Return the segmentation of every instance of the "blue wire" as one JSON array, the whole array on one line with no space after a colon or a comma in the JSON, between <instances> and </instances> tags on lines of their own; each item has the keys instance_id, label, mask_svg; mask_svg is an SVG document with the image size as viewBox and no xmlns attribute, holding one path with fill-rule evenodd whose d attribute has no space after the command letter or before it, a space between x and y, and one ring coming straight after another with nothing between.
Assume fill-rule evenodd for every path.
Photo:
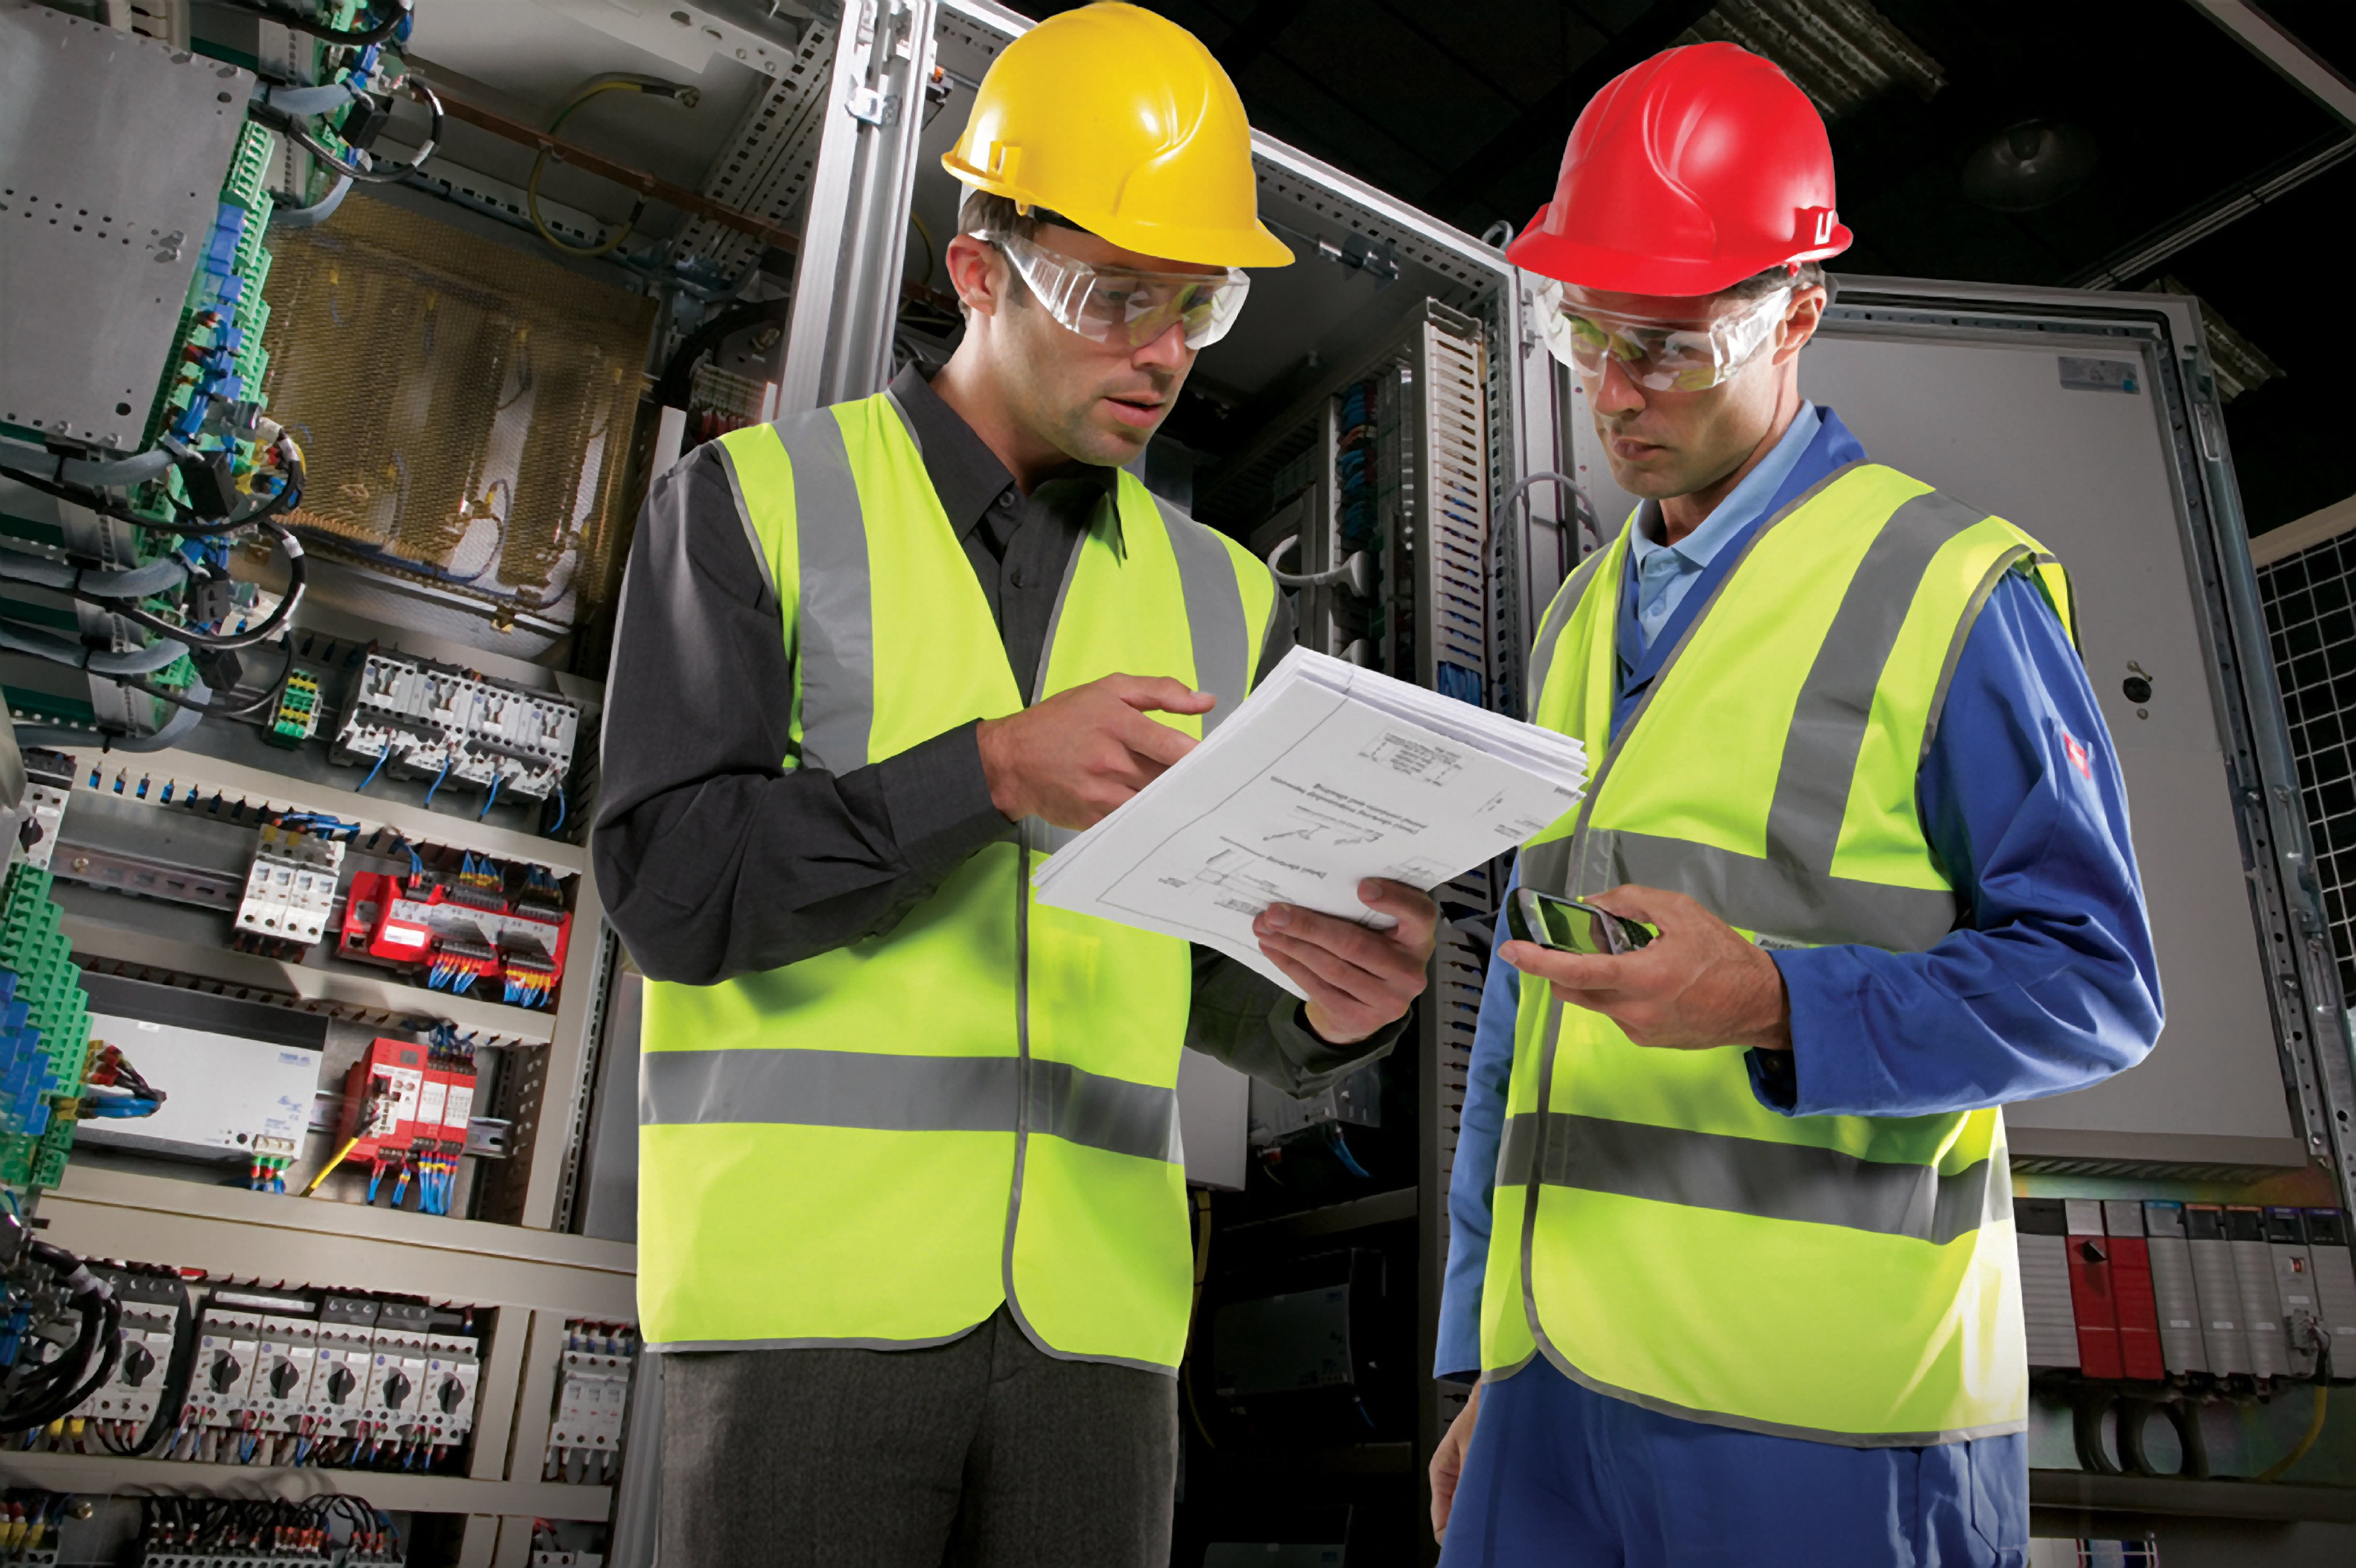
<instances>
[{"instance_id":1,"label":"blue wire","mask_svg":"<svg viewBox=\"0 0 2356 1568\"><path fill-rule=\"evenodd\" d=\"M485 803L478 816L478 821L487 818L488 812L495 805L503 777L500 773L495 775Z\"/></svg>"},{"instance_id":2,"label":"blue wire","mask_svg":"<svg viewBox=\"0 0 2356 1568\"><path fill-rule=\"evenodd\" d=\"M430 787L423 800L423 805L429 809L434 795L447 775L455 760L454 756L445 762L434 784Z\"/></svg>"},{"instance_id":3,"label":"blue wire","mask_svg":"<svg viewBox=\"0 0 2356 1568\"><path fill-rule=\"evenodd\" d=\"M555 821L548 832L552 835L561 830L565 821L567 813L567 799L561 784L556 790L557 816Z\"/></svg>"},{"instance_id":4,"label":"blue wire","mask_svg":"<svg viewBox=\"0 0 2356 1568\"><path fill-rule=\"evenodd\" d=\"M388 741L362 783L355 793L362 793L379 775L390 755L390 742Z\"/></svg>"},{"instance_id":5,"label":"blue wire","mask_svg":"<svg viewBox=\"0 0 2356 1568\"><path fill-rule=\"evenodd\" d=\"M1338 1125L1329 1124L1327 1129L1327 1141L1332 1150L1348 1172L1356 1178L1370 1179L1370 1174L1353 1156Z\"/></svg>"}]
</instances>

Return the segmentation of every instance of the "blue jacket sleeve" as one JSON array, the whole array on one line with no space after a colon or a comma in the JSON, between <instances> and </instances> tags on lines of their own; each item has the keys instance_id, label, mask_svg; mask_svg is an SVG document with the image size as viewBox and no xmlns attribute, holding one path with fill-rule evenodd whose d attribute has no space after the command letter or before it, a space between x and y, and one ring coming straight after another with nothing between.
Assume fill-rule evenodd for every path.
<instances>
[{"instance_id":1,"label":"blue jacket sleeve","mask_svg":"<svg viewBox=\"0 0 2356 1568\"><path fill-rule=\"evenodd\" d=\"M1749 1053L1754 1090L1763 1104L1792 1115L1911 1116L1978 1107L2077 1090L2134 1065L2150 1050L2162 1024L2162 1003L2118 762L2082 663L2038 587L2017 574L2001 581L1965 641L1937 731L1918 775L1918 802L1928 840L1966 903L1965 925L1924 953L1897 954L1858 944L1776 953L1791 1001L1792 1051Z\"/></svg>"},{"instance_id":2,"label":"blue jacket sleeve","mask_svg":"<svg viewBox=\"0 0 2356 1568\"><path fill-rule=\"evenodd\" d=\"M1434 1376L1462 1381L1472 1381L1481 1367L1480 1326L1483 1285L1492 1233L1494 1188L1504 1125L1518 1004L1518 972L1493 956L1486 975L1461 1115L1448 1203L1449 1243L1437 1339ZM1517 871L1507 890L1518 885Z\"/></svg>"}]
</instances>

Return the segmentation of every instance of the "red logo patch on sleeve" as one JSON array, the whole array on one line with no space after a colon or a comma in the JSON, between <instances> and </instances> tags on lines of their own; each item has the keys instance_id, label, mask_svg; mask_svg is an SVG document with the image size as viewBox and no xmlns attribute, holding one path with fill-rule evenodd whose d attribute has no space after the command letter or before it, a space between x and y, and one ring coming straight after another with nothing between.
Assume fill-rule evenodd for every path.
<instances>
[{"instance_id":1,"label":"red logo patch on sleeve","mask_svg":"<svg viewBox=\"0 0 2356 1568\"><path fill-rule=\"evenodd\" d=\"M2065 730L2062 734L2066 753L2071 763L2084 779L2091 783L2090 754L2086 747Z\"/></svg>"}]
</instances>

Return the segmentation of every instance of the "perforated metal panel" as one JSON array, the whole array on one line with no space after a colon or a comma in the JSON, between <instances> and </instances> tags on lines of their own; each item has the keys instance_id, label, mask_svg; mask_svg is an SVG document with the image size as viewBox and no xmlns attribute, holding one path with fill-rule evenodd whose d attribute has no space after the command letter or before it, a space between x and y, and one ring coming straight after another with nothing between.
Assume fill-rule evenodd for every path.
<instances>
[{"instance_id":1,"label":"perforated metal panel","mask_svg":"<svg viewBox=\"0 0 2356 1568\"><path fill-rule=\"evenodd\" d=\"M569 625L612 598L628 531L621 495L655 311L650 301L388 204L355 196L330 224L285 236L271 279L270 410L305 445L310 481L293 521L334 551L367 565Z\"/></svg>"},{"instance_id":2,"label":"perforated metal panel","mask_svg":"<svg viewBox=\"0 0 2356 1568\"><path fill-rule=\"evenodd\" d=\"M2331 539L2258 569L2257 580L2314 849L2313 871L2321 891L2343 992L2356 993L2356 532Z\"/></svg>"}]
</instances>

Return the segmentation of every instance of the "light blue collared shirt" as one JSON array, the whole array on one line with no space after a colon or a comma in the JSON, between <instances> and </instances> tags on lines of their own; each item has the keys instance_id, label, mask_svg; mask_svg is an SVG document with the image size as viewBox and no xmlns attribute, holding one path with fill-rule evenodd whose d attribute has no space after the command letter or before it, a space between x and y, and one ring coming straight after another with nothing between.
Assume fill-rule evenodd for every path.
<instances>
[{"instance_id":1,"label":"light blue collared shirt","mask_svg":"<svg viewBox=\"0 0 2356 1568\"><path fill-rule=\"evenodd\" d=\"M1757 518L1780 490L1816 435L1822 422L1814 403L1804 401L1783 437L1689 536L1672 546L1652 537L1661 527L1659 503L1644 501L1631 529L1630 547L1637 596L1637 625L1646 650L1689 590L1722 548Z\"/></svg>"}]
</instances>

